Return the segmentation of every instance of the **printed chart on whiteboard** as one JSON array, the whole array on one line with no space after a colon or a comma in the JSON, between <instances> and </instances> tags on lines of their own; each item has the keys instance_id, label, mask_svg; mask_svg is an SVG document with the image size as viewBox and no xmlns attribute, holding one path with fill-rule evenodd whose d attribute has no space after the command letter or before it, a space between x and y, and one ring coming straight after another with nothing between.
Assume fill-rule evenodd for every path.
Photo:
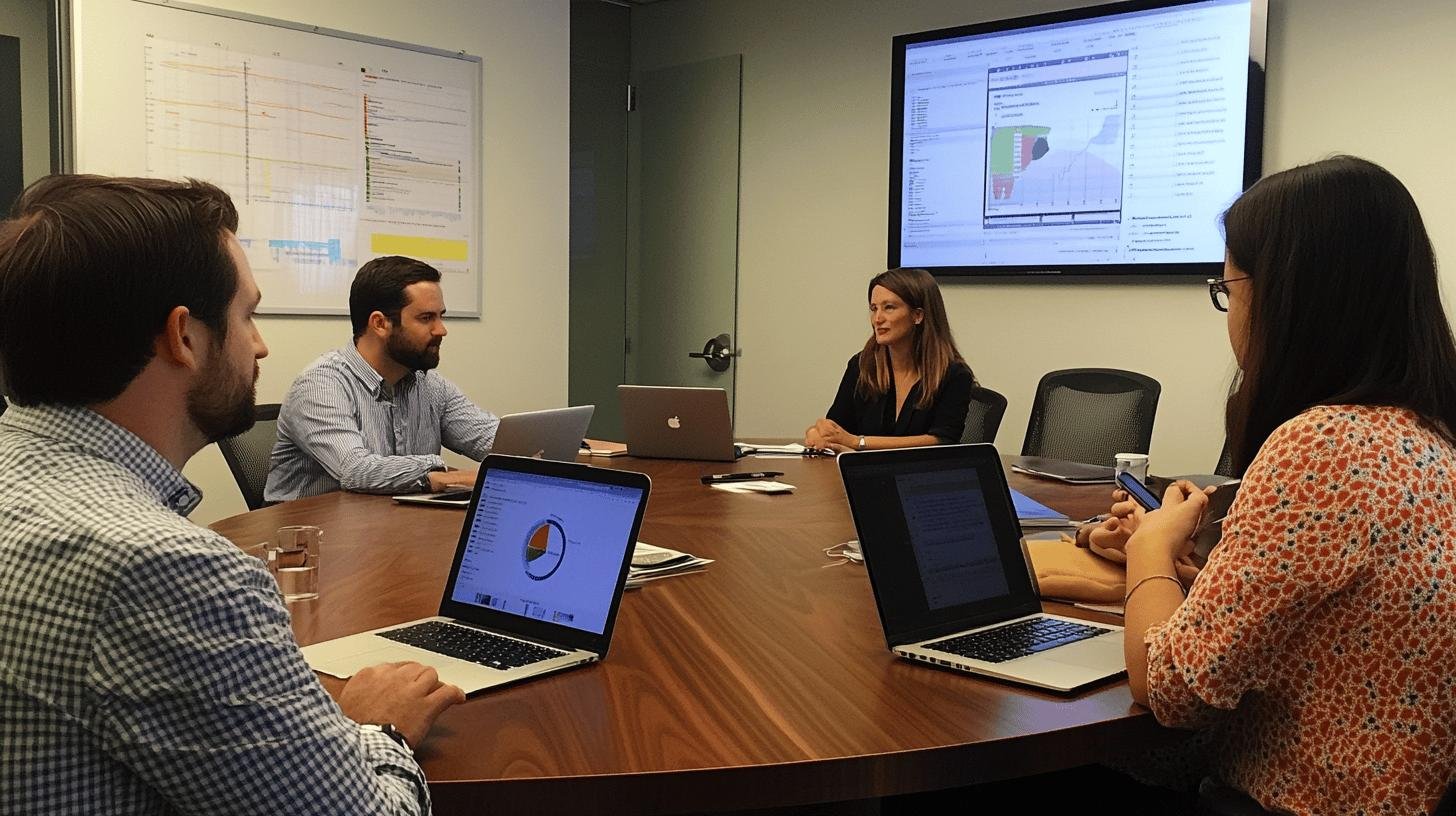
<instances>
[{"instance_id":1,"label":"printed chart on whiteboard","mask_svg":"<svg viewBox=\"0 0 1456 816\"><path fill-rule=\"evenodd\" d=\"M476 122L474 89L366 65L319 65L281 57L173 41L148 35L144 44L144 67L147 173L159 177L196 177L218 184L231 194L240 214L239 238L265 294L264 311L304 313L346 313L348 287L358 266L371 258L396 254L419 258L442 270L446 295L477 292L479 247L471 241L476 222ZM282 283L293 299L269 307L270 283ZM475 313L475 303L449 303L452 312Z\"/></svg>"}]
</instances>

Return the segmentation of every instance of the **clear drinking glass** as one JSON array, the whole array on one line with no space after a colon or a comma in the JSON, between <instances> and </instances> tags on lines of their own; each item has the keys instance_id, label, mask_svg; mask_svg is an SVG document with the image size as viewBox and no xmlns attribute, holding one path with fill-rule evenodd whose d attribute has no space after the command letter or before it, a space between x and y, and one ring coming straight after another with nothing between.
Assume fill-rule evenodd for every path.
<instances>
[{"instance_id":1,"label":"clear drinking glass","mask_svg":"<svg viewBox=\"0 0 1456 816\"><path fill-rule=\"evenodd\" d=\"M323 535L322 530L316 526L292 525L279 528L274 538L274 573L285 600L289 602L318 598L318 569L320 561L320 546Z\"/></svg>"}]
</instances>

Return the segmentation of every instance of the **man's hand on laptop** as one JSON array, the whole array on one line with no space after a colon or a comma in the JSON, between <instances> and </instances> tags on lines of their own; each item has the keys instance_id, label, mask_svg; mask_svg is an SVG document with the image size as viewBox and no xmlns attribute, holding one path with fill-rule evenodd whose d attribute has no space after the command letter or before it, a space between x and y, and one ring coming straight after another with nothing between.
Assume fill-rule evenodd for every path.
<instances>
[{"instance_id":1,"label":"man's hand on laptop","mask_svg":"<svg viewBox=\"0 0 1456 816\"><path fill-rule=\"evenodd\" d=\"M473 469L465 470L432 471L428 474L431 491L436 493L448 491L453 489L470 488L474 486L479 471Z\"/></svg>"},{"instance_id":2,"label":"man's hand on laptop","mask_svg":"<svg viewBox=\"0 0 1456 816\"><path fill-rule=\"evenodd\" d=\"M415 662L381 664L362 669L347 681L338 701L345 715L359 723L391 723L404 737L411 748L418 748L436 719L444 710L466 700L463 692L456 686L440 682L435 669Z\"/></svg>"}]
</instances>

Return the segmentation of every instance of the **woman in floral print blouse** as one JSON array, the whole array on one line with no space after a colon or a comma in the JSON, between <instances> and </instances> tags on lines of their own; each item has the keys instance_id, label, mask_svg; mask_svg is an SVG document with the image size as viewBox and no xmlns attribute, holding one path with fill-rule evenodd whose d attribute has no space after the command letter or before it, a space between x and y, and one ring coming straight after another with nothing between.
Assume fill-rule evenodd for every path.
<instances>
[{"instance_id":1,"label":"woman in floral print blouse","mask_svg":"<svg viewBox=\"0 0 1456 816\"><path fill-rule=\"evenodd\" d=\"M1173 569L1200 523L1207 497L1185 482L1170 487L1161 510L1142 516L1127 546L1126 655L1132 694L1166 725L1209 729L1214 779L1248 794L1267 809L1295 813L1428 813L1456 770L1456 391L1456 349L1438 290L1434 254L1416 205L1405 187L1384 169L1361 159L1337 157L1272 175L1252 187L1224 215L1227 255L1224 278L1209 283L1218 309L1224 310L1240 376L1227 408L1227 430L1243 483L1215 551L1185 599Z\"/></svg>"}]
</instances>

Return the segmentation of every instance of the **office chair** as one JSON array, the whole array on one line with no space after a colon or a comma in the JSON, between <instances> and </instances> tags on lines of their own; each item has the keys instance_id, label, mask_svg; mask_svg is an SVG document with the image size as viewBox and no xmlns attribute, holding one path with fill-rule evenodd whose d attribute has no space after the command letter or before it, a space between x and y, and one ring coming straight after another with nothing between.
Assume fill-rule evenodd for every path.
<instances>
[{"instance_id":1,"label":"office chair","mask_svg":"<svg viewBox=\"0 0 1456 816\"><path fill-rule=\"evenodd\" d=\"M1156 380L1141 374L1123 370L1090 368L1053 371L1042 377L1037 389L1021 455L1060 459L1098 465L1112 466L1116 453L1146 453L1149 449L1161 386Z\"/></svg>"},{"instance_id":2,"label":"office chair","mask_svg":"<svg viewBox=\"0 0 1456 816\"><path fill-rule=\"evenodd\" d=\"M264 404L256 406L255 415L256 422L252 429L239 435L219 440L218 445L249 509L254 510L273 504L263 499L271 452L277 440L277 421L280 404Z\"/></svg>"},{"instance_id":3,"label":"office chair","mask_svg":"<svg viewBox=\"0 0 1456 816\"><path fill-rule=\"evenodd\" d=\"M1232 464L1232 454L1228 439L1226 438L1215 469L1214 474L1219 476L1232 477L1236 476Z\"/></svg>"},{"instance_id":4,"label":"office chair","mask_svg":"<svg viewBox=\"0 0 1456 816\"><path fill-rule=\"evenodd\" d=\"M1007 406L1007 398L994 390L974 385L971 391L969 407L963 432L960 439L960 443L990 443L994 442Z\"/></svg>"}]
</instances>

